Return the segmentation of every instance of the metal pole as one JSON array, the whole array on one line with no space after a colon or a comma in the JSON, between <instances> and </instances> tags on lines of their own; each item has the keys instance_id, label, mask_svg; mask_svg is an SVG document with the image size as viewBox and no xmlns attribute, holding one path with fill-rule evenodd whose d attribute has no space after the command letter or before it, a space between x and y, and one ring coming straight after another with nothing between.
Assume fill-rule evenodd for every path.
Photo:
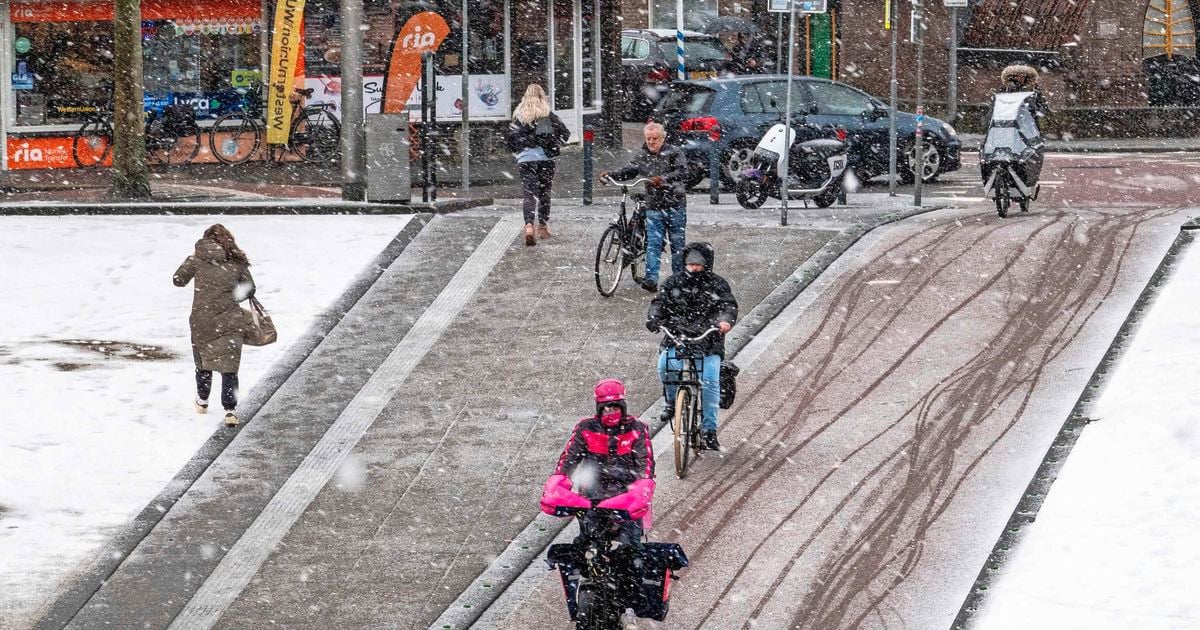
<instances>
[{"instance_id":1,"label":"metal pole","mask_svg":"<svg viewBox=\"0 0 1200 630\"><path fill-rule=\"evenodd\" d=\"M922 0L918 0L914 8L917 13L915 22L914 31L918 36L917 75L917 98L915 143L913 159L911 165L914 169L914 205L918 207L922 205L924 162L923 127L924 118L923 99L923 78L924 34L924 14Z\"/></svg>"},{"instance_id":2,"label":"metal pole","mask_svg":"<svg viewBox=\"0 0 1200 630\"><path fill-rule=\"evenodd\" d=\"M365 200L366 194L365 126L364 121L362 57L363 40L362 27L362 0L342 0L340 10L342 41L340 65L342 90L341 97L342 124L341 129L342 159L341 163L343 187L342 199L352 201Z\"/></svg>"},{"instance_id":3,"label":"metal pole","mask_svg":"<svg viewBox=\"0 0 1200 630\"><path fill-rule=\"evenodd\" d=\"M462 7L462 85L461 89L462 113L462 126L459 149L462 168L462 177L461 186L464 191L469 190L470 184L469 127L469 70L468 65L469 55L469 0L463 0Z\"/></svg>"},{"instance_id":4,"label":"metal pole","mask_svg":"<svg viewBox=\"0 0 1200 630\"><path fill-rule=\"evenodd\" d=\"M950 7L950 30L949 71L949 88L947 120L952 125L956 124L958 105L957 89L958 73L958 16L957 7Z\"/></svg>"},{"instance_id":5,"label":"metal pole","mask_svg":"<svg viewBox=\"0 0 1200 630\"><path fill-rule=\"evenodd\" d=\"M895 0L889 0L887 7L890 13L887 17L891 28L891 61L889 129L889 196L897 196L897 164L898 134L896 117L898 96L897 60L898 56L898 42L897 25L895 19Z\"/></svg>"},{"instance_id":6,"label":"metal pole","mask_svg":"<svg viewBox=\"0 0 1200 630\"><path fill-rule=\"evenodd\" d=\"M583 190L582 205L591 205L593 201L593 172L594 168L593 157L594 129L590 124L583 128L582 136L583 142Z\"/></svg>"},{"instance_id":7,"label":"metal pole","mask_svg":"<svg viewBox=\"0 0 1200 630\"><path fill-rule=\"evenodd\" d=\"M779 174L781 205L780 225L785 227L788 223L789 174L790 144L792 136L791 120L792 102L792 88L794 72L795 54L794 55L796 23L795 0L791 0L789 11L789 29L787 82L785 102L785 123L786 127L781 169L783 173Z\"/></svg>"},{"instance_id":8,"label":"metal pole","mask_svg":"<svg viewBox=\"0 0 1200 630\"><path fill-rule=\"evenodd\" d=\"M784 21L783 12L776 13L778 17L777 24L777 34L776 38L777 52L777 58L774 73L778 73L783 67L783 46L784 44L783 39Z\"/></svg>"},{"instance_id":9,"label":"metal pole","mask_svg":"<svg viewBox=\"0 0 1200 630\"><path fill-rule=\"evenodd\" d=\"M421 123L419 135L422 182L422 202L426 203L430 202L430 150L429 123L430 77L428 71L428 63L429 53L423 53L421 63Z\"/></svg>"},{"instance_id":10,"label":"metal pole","mask_svg":"<svg viewBox=\"0 0 1200 630\"><path fill-rule=\"evenodd\" d=\"M436 121L437 115L437 80L433 53L428 53L426 58L429 95L429 130L428 134L429 142L428 149L429 153L430 183L430 202L437 202L438 176L438 158L439 134Z\"/></svg>"},{"instance_id":11,"label":"metal pole","mask_svg":"<svg viewBox=\"0 0 1200 630\"><path fill-rule=\"evenodd\" d=\"M683 36L684 26L683 0L676 0L676 19L677 67L678 79L682 81L687 79L685 60L684 35Z\"/></svg>"}]
</instances>

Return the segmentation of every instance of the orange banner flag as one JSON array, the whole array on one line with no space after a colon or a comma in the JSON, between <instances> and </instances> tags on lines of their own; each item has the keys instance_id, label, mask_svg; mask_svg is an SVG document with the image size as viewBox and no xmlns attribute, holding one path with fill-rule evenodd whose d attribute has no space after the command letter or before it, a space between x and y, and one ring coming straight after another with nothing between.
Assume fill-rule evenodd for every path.
<instances>
[{"instance_id":1,"label":"orange banner flag","mask_svg":"<svg viewBox=\"0 0 1200 630\"><path fill-rule=\"evenodd\" d=\"M436 51L449 32L449 27L442 16L432 11L424 11L411 17L396 34L392 44L385 76L382 112L387 113L403 112L421 73L421 57L423 53Z\"/></svg>"}]
</instances>

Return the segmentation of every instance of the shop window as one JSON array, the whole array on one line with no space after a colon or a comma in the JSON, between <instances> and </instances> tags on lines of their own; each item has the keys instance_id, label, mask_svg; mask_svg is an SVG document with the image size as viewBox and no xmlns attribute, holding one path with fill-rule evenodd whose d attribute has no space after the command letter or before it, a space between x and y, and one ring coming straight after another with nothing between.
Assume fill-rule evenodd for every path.
<instances>
[{"instance_id":1,"label":"shop window","mask_svg":"<svg viewBox=\"0 0 1200 630\"><path fill-rule=\"evenodd\" d=\"M200 118L213 118L238 104L232 85L258 73L260 21L250 18L180 20L151 20L142 23L144 98L147 110L160 110L170 103L191 104ZM16 46L13 87L17 126L60 125L82 124L87 109L98 108L111 111L113 29L111 20L71 22L18 22L14 25Z\"/></svg>"},{"instance_id":2,"label":"shop window","mask_svg":"<svg viewBox=\"0 0 1200 630\"><path fill-rule=\"evenodd\" d=\"M599 23L600 8L598 0L583 0L582 4L581 43L581 74L583 101L584 109L598 109L602 101L600 90L601 83L598 73L601 66L600 59L600 52L598 43L600 38Z\"/></svg>"}]
</instances>

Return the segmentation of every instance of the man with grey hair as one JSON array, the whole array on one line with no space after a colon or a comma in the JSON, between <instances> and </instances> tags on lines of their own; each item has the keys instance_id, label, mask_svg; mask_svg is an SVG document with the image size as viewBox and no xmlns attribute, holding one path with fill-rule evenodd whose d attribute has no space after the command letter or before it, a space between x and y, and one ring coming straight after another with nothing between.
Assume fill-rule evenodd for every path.
<instances>
[{"instance_id":1,"label":"man with grey hair","mask_svg":"<svg viewBox=\"0 0 1200 630\"><path fill-rule=\"evenodd\" d=\"M681 274L683 270L683 250L686 244L686 184L688 169L685 155L679 148L665 145L666 133L662 123L650 122L644 128L645 145L629 165L609 173L600 173L601 180L611 177L622 182L638 176L647 177L647 212L646 221L647 241L645 278L641 286L648 291L656 293L658 286L660 260L664 239L670 242L672 274Z\"/></svg>"}]
</instances>

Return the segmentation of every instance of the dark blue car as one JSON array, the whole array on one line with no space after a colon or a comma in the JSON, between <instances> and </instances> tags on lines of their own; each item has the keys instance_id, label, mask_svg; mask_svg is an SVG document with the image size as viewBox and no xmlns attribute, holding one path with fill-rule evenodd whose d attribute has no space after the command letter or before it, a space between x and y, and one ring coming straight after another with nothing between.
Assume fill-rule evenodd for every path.
<instances>
[{"instance_id":1,"label":"dark blue car","mask_svg":"<svg viewBox=\"0 0 1200 630\"><path fill-rule=\"evenodd\" d=\"M710 151L714 147L719 152L724 183L732 183L734 174L744 171L757 142L773 124L781 121L785 106L787 83L786 75L757 75L713 80L675 83L659 103L652 118L665 124L669 142L683 148L694 169L691 184L696 185L707 176ZM851 166L862 181L888 173L889 128L888 109L884 103L859 90L839 82L808 77L794 77L791 107L797 121L802 115L806 123L844 129L849 138ZM926 146L923 175L930 182L942 173L959 169L961 144L953 127L943 121L927 117L924 127ZM905 183L912 183L916 116L909 113L897 112L899 174Z\"/></svg>"}]
</instances>

